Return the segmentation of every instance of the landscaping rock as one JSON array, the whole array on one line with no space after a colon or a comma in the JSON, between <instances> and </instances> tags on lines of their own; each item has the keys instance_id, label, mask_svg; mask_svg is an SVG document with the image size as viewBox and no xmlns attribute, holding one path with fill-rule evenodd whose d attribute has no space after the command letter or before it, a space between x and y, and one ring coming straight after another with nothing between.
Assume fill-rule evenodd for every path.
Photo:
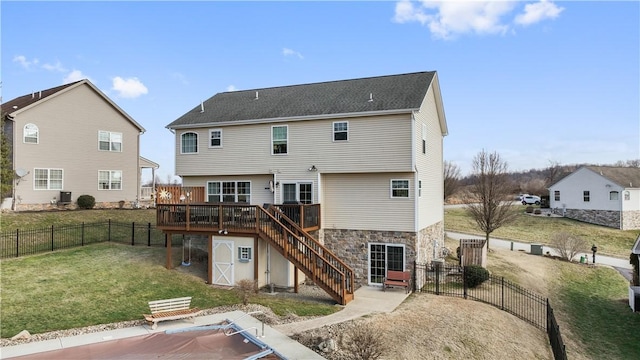
<instances>
[{"instance_id":1,"label":"landscaping rock","mask_svg":"<svg viewBox=\"0 0 640 360\"><path fill-rule=\"evenodd\" d=\"M22 330L22 331L11 338L11 340L24 340L29 339L31 338L31 334L26 330Z\"/></svg>"}]
</instances>

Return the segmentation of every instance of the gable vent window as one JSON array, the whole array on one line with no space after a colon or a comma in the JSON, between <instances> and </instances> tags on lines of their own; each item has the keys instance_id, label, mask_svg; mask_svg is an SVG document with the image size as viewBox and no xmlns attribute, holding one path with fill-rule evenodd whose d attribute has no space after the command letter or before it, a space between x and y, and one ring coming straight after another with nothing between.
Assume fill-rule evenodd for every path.
<instances>
[{"instance_id":1,"label":"gable vent window","mask_svg":"<svg viewBox=\"0 0 640 360\"><path fill-rule=\"evenodd\" d=\"M333 141L348 141L348 122L334 122L333 125Z\"/></svg>"},{"instance_id":2,"label":"gable vent window","mask_svg":"<svg viewBox=\"0 0 640 360\"><path fill-rule=\"evenodd\" d=\"M38 144L39 142L39 131L38 127L34 124L29 123L31 124L27 124L24 126L23 137L23 142L25 143Z\"/></svg>"}]
</instances>

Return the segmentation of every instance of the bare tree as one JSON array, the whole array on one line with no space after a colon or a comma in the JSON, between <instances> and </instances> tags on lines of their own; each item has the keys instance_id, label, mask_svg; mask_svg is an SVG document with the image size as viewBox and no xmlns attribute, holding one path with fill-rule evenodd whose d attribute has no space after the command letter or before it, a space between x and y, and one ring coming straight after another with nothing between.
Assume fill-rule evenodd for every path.
<instances>
[{"instance_id":1,"label":"bare tree","mask_svg":"<svg viewBox=\"0 0 640 360\"><path fill-rule=\"evenodd\" d=\"M472 164L472 170L474 181L469 190L469 195L466 195L467 211L485 234L485 238L487 242L487 248L489 248L489 236L492 232L513 220L517 214L512 211L511 191L512 186L508 171L507 163L503 161L497 152L489 153L483 150L474 157Z\"/></svg>"},{"instance_id":2,"label":"bare tree","mask_svg":"<svg viewBox=\"0 0 640 360\"><path fill-rule=\"evenodd\" d=\"M444 161L444 200L447 200L451 195L455 194L460 187L460 169L457 165L453 163L448 161Z\"/></svg>"},{"instance_id":3,"label":"bare tree","mask_svg":"<svg viewBox=\"0 0 640 360\"><path fill-rule=\"evenodd\" d=\"M560 232L552 235L551 242L551 248L555 250L559 253L561 258L570 261L580 252L586 252L588 248L588 243L583 239L577 236L564 232Z\"/></svg>"}]
</instances>

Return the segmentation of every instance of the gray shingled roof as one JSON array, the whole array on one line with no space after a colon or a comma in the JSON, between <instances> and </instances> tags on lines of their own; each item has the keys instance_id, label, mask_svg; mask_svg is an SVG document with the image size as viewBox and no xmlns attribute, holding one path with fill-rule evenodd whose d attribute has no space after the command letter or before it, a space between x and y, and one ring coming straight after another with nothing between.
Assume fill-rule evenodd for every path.
<instances>
[{"instance_id":1,"label":"gray shingled roof","mask_svg":"<svg viewBox=\"0 0 640 360\"><path fill-rule=\"evenodd\" d=\"M283 118L308 117L338 114L366 113L380 111L393 111L419 109L436 72L419 72L414 73L297 85L219 93L204 102L204 113L200 104L168 125L167 128L175 128L216 123L249 120L261 120Z\"/></svg>"},{"instance_id":2,"label":"gray shingled roof","mask_svg":"<svg viewBox=\"0 0 640 360\"><path fill-rule=\"evenodd\" d=\"M640 168L636 167L625 167L603 166L586 166L590 169L595 172L600 174L615 183L624 188L640 188Z\"/></svg>"}]
</instances>

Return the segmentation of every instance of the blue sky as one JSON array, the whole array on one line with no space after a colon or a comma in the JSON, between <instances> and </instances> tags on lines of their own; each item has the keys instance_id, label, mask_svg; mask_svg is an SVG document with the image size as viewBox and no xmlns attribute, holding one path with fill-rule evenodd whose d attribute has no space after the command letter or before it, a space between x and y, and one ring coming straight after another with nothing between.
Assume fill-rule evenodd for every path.
<instances>
[{"instance_id":1,"label":"blue sky","mask_svg":"<svg viewBox=\"0 0 640 360\"><path fill-rule=\"evenodd\" d=\"M159 175L164 180L174 173L174 137L164 126L219 92L434 70L438 72L449 130L445 143L444 158L457 164L465 175L471 170L471 160L480 150L497 151L513 171L547 167L552 162L563 164L589 163L604 164L640 158L640 2L514 1L425 2L421 1L224 2L218 1L170 2L2 2L1 80L3 101L86 77L148 130L141 138L141 155L161 164Z\"/></svg>"}]
</instances>

